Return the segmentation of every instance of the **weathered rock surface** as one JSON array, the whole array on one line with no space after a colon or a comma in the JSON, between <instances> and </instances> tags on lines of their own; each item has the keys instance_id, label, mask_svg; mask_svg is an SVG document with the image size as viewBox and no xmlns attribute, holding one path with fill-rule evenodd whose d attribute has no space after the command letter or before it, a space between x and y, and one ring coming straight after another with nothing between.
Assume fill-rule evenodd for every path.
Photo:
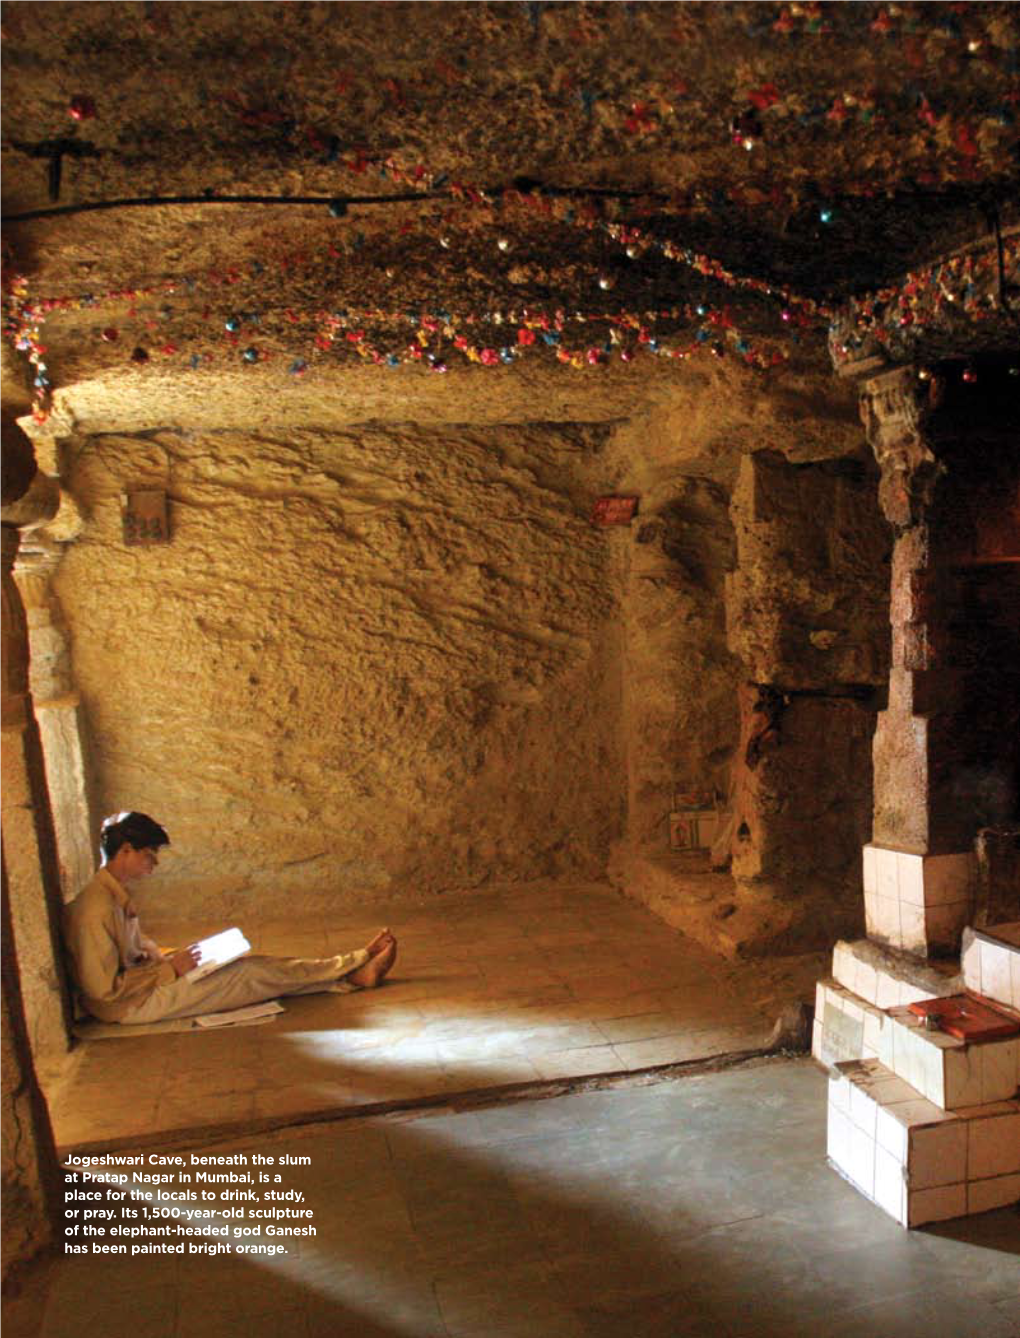
<instances>
[{"instance_id":1,"label":"weathered rock surface","mask_svg":"<svg viewBox=\"0 0 1020 1338\"><path fill-rule=\"evenodd\" d=\"M276 390L273 375L154 379L151 368L107 385L85 382L62 393L61 477L85 514L86 528L54 583L71 632L74 672L94 744L97 808L144 807L168 823L175 847L155 882L223 919L253 896L318 904L383 892L429 892L486 881L603 874L612 848L665 853L673 791L684 784L724 788L738 729L736 660L725 648L724 580L735 559L728 496L743 454L764 439L800 462L848 454L860 440L851 395L803 367L772 382L712 359L668 376L653 364L636 376L466 373L440 378L370 371ZM167 490L173 542L145 549L123 546L120 494L144 486ZM641 494L640 516L628 530L595 531L588 521L593 496L617 490Z\"/></svg>"},{"instance_id":2,"label":"weathered rock surface","mask_svg":"<svg viewBox=\"0 0 1020 1338\"><path fill-rule=\"evenodd\" d=\"M75 673L90 716L104 808L141 807L167 823L176 848L159 880L175 890L196 889L219 910L257 894L261 903L357 896L390 889L432 891L485 880L599 874L622 823L623 789L619 742L618 610L608 580L605 537L589 524L590 475L603 437L601 431L530 428L490 432L392 427L271 437L220 433L103 437L78 442L68 481L89 517L88 530L61 567L56 585L71 628ZM120 493L139 484L168 489L174 537L169 545L132 549L121 542Z\"/></svg>"},{"instance_id":3,"label":"weathered rock surface","mask_svg":"<svg viewBox=\"0 0 1020 1338\"><path fill-rule=\"evenodd\" d=\"M624 616L626 632L624 729L628 764L628 840L635 853L668 849L668 818L677 791L725 792L739 724L736 698L739 664L727 651L725 640L724 578L735 557L725 490L705 479L674 479L667 499L644 510L635 527L628 555Z\"/></svg>"},{"instance_id":4,"label":"weathered rock surface","mask_svg":"<svg viewBox=\"0 0 1020 1338\"><path fill-rule=\"evenodd\" d=\"M741 658L749 680L792 688L825 689L837 684L876 685L885 681L888 663L888 564L892 535L877 506L876 481L860 459L793 466L775 451L760 451L744 457L731 503L740 565L729 581L727 605L730 649Z\"/></svg>"},{"instance_id":5,"label":"weathered rock surface","mask_svg":"<svg viewBox=\"0 0 1020 1338\"><path fill-rule=\"evenodd\" d=\"M734 811L733 871L738 880L772 885L779 893L796 894L822 885L847 886L847 903L858 913L860 849L870 835L870 783L869 758L876 713L872 704L845 698L791 695L777 700L767 735L758 734L757 689L743 688L746 707Z\"/></svg>"},{"instance_id":6,"label":"weathered rock surface","mask_svg":"<svg viewBox=\"0 0 1020 1338\"><path fill-rule=\"evenodd\" d=\"M739 892L728 931L745 951L759 935L761 948L784 941L820 944L833 931L856 929L859 919L859 850L870 837L871 743L879 702L874 689L886 679L888 659L888 529L876 503L877 479L859 458L796 464L771 450L743 457L731 504L738 562L725 587L729 648L741 660L741 736L734 763L730 793L732 868Z\"/></svg>"}]
</instances>

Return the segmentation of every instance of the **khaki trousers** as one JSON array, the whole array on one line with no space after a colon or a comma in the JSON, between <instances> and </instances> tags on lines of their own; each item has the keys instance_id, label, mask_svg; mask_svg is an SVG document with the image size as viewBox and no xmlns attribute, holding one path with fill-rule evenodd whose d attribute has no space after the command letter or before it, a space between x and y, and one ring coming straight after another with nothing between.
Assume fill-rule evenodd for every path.
<instances>
[{"instance_id":1,"label":"khaki trousers","mask_svg":"<svg viewBox=\"0 0 1020 1338\"><path fill-rule=\"evenodd\" d=\"M368 952L360 950L323 959L284 958L268 956L246 956L194 982L181 978L158 986L144 1002L119 1021L126 1025L148 1023L234 1009L283 996L318 992L343 986L343 978L368 961Z\"/></svg>"}]
</instances>

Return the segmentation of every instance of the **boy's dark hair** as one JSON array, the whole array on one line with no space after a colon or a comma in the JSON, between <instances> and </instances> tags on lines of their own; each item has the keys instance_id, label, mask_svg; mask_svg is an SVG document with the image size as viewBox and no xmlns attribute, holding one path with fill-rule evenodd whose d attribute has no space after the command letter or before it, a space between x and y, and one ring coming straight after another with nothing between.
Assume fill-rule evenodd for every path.
<instances>
[{"instance_id":1,"label":"boy's dark hair","mask_svg":"<svg viewBox=\"0 0 1020 1338\"><path fill-rule=\"evenodd\" d=\"M104 863L113 858L126 842L136 849L158 848L170 844L169 836L163 827L146 814L132 811L126 811L104 818L100 838L100 848Z\"/></svg>"}]
</instances>

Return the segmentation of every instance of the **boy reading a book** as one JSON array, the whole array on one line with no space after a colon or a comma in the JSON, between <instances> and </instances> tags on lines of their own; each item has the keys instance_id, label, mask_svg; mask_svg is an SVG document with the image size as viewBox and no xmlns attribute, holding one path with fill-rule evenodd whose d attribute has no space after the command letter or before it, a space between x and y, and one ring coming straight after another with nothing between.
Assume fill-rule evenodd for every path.
<instances>
[{"instance_id":1,"label":"boy reading a book","mask_svg":"<svg viewBox=\"0 0 1020 1338\"><path fill-rule=\"evenodd\" d=\"M75 980L88 1013L105 1022L139 1024L235 1009L280 996L378 986L393 965L396 955L396 939L384 929L364 948L323 959L248 956L232 961L197 980L188 978L200 961L195 943L166 956L143 932L127 890L130 884L150 875L157 866L159 849L170 843L165 829L144 813L125 812L105 820L100 840L102 863L98 872L66 910L65 934Z\"/></svg>"}]
</instances>

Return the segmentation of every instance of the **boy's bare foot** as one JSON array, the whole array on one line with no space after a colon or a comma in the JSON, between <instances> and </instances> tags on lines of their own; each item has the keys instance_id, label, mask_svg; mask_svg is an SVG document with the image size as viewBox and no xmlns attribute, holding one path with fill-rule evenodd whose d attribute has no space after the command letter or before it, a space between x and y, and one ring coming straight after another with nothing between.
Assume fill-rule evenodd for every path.
<instances>
[{"instance_id":1,"label":"boy's bare foot","mask_svg":"<svg viewBox=\"0 0 1020 1338\"><path fill-rule=\"evenodd\" d=\"M371 956L368 962L346 977L349 982L362 988L373 988L379 985L391 969L396 959L398 945L392 935L388 935L388 942Z\"/></svg>"},{"instance_id":2,"label":"boy's bare foot","mask_svg":"<svg viewBox=\"0 0 1020 1338\"><path fill-rule=\"evenodd\" d=\"M366 950L371 958L384 948L389 942L394 941L388 926L379 931L376 935L366 946Z\"/></svg>"}]
</instances>

